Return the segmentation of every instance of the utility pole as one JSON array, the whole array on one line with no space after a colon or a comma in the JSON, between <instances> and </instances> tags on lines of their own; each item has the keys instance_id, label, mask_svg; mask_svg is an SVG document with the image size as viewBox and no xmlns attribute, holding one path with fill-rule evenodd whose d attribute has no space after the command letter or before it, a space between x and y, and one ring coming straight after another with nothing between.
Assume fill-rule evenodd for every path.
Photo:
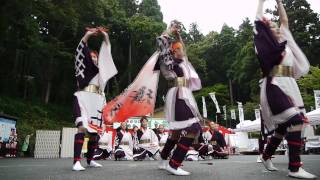
<instances>
[{"instance_id":1,"label":"utility pole","mask_svg":"<svg viewBox=\"0 0 320 180\"><path fill-rule=\"evenodd\" d=\"M233 93L232 82L230 78L229 80L229 90L230 98L231 106L233 106Z\"/></svg>"},{"instance_id":2,"label":"utility pole","mask_svg":"<svg viewBox=\"0 0 320 180\"><path fill-rule=\"evenodd\" d=\"M128 57L129 55L128 59L129 63L128 61L128 70L129 68L128 77L128 78L129 83L128 81L129 85L132 81L132 73L131 75L132 71L131 73L132 65L132 51L131 40L131 36L129 36L129 48Z\"/></svg>"}]
</instances>

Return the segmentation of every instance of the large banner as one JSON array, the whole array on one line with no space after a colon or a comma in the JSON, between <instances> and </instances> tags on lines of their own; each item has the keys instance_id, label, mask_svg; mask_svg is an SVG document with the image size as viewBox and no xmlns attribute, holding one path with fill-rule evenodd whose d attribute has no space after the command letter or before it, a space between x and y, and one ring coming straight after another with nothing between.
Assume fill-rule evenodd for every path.
<instances>
[{"instance_id":1,"label":"large banner","mask_svg":"<svg viewBox=\"0 0 320 180\"><path fill-rule=\"evenodd\" d=\"M152 56L146 63L132 84L130 84L128 88L124 90L124 92L111 101L107 103L103 110L103 117L106 124L111 124L114 122L125 122L128 118L132 117L143 116L148 115L153 113L156 97L158 82L159 75L159 71L154 71L154 66L157 61L159 53L157 52L152 55Z\"/></svg>"}]
</instances>

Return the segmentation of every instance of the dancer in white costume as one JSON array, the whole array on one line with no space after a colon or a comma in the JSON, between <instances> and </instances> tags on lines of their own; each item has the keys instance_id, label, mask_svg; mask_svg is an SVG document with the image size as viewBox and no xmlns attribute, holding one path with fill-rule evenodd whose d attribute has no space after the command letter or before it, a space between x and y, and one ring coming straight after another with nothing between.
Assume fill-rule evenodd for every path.
<instances>
[{"instance_id":1,"label":"dancer in white costume","mask_svg":"<svg viewBox=\"0 0 320 180\"><path fill-rule=\"evenodd\" d=\"M132 136L128 131L126 122L122 122L120 126L117 130L117 134L115 138L115 145L114 143L115 149L115 160L133 160L133 145L134 147Z\"/></svg>"},{"instance_id":2,"label":"dancer in white costume","mask_svg":"<svg viewBox=\"0 0 320 180\"><path fill-rule=\"evenodd\" d=\"M112 146L112 131L105 131L100 135L100 138L98 142L98 148L95 150L93 158L95 159L93 160L106 160L108 157L110 160L113 149Z\"/></svg>"},{"instance_id":3,"label":"dancer in white costume","mask_svg":"<svg viewBox=\"0 0 320 180\"><path fill-rule=\"evenodd\" d=\"M86 133L89 137L87 159L87 163L89 167L103 167L92 159L94 152L97 147L99 138L98 133L101 133L103 128L102 109L106 103L104 93L105 86L108 80L117 73L117 71L113 63L111 52L111 46L108 35L105 28L99 27L97 28L87 28L87 32L81 40L76 50L75 59L76 80L77 80L78 91L74 93L74 112L75 124L78 128L78 132L75 136L74 147L74 162L72 170L77 171L85 170L86 169L81 165L80 160L81 151ZM103 35L104 40L101 45L100 54L94 51L90 51L87 43L89 38L99 34Z\"/></svg>"},{"instance_id":4,"label":"dancer in white costume","mask_svg":"<svg viewBox=\"0 0 320 180\"><path fill-rule=\"evenodd\" d=\"M168 90L166 97L165 111L171 132L161 153L162 160L158 167L160 169L164 169L175 175L189 175L191 174L181 168L182 162L194 140L199 135L201 128L199 122L202 118L197 106L197 104L193 96L192 91L199 90L201 89L201 80L191 64L187 59L185 49L180 35L181 27L181 23L175 20L171 22L170 26L167 31L157 38L159 54L158 64L162 74L169 83L170 87ZM168 164L163 160L166 160L176 145L177 145Z\"/></svg>"},{"instance_id":5,"label":"dancer in white costume","mask_svg":"<svg viewBox=\"0 0 320 180\"><path fill-rule=\"evenodd\" d=\"M306 57L296 43L289 29L288 18L281 0L276 0L277 3L281 26L279 28L277 24L263 17L263 8L264 0L259 0L257 15L257 20L255 21L254 38L254 42L256 51L263 74L263 79L261 87L260 101L263 121L268 131L274 130L274 134L269 141L261 159L266 168L271 171L278 170L271 161L271 157L281 142L283 138L286 138L289 148L289 163L288 168L290 177L310 179L317 178L312 174L307 172L303 169L300 157L302 143L301 138L301 132L305 117L305 111L303 101L296 80L309 72L309 63Z\"/></svg>"},{"instance_id":6,"label":"dancer in white costume","mask_svg":"<svg viewBox=\"0 0 320 180\"><path fill-rule=\"evenodd\" d=\"M157 129L157 130L156 134L159 140L159 142L160 152L161 152L168 138L169 134L169 133L165 131L164 126L165 125L160 124Z\"/></svg>"},{"instance_id":7,"label":"dancer in white costume","mask_svg":"<svg viewBox=\"0 0 320 180\"><path fill-rule=\"evenodd\" d=\"M147 117L142 117L140 120L141 126L139 130L137 132L137 136L139 141L137 151L134 155L134 160L143 160L145 159L147 155L155 160L159 160L160 159L159 154L159 141L157 136L153 130L149 128L148 127L148 121Z\"/></svg>"}]
</instances>

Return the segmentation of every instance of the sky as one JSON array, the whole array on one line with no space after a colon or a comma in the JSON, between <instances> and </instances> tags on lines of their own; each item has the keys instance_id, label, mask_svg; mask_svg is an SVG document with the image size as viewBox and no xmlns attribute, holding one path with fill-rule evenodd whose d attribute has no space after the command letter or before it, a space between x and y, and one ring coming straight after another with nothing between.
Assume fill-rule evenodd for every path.
<instances>
[{"instance_id":1,"label":"sky","mask_svg":"<svg viewBox=\"0 0 320 180\"><path fill-rule=\"evenodd\" d=\"M168 25L171 20L176 19L180 21L184 24L187 29L189 29L189 25L193 22L197 23L200 31L204 34L206 34L211 31L220 31L224 23L237 29L242 22L245 17L249 17L250 20L253 21L255 17L258 0L158 0L162 12L164 17L164 20ZM311 7L314 11L320 14L320 0L307 0ZM266 0L265 4L265 8L269 8L274 9L276 2L275 0Z\"/></svg>"}]
</instances>

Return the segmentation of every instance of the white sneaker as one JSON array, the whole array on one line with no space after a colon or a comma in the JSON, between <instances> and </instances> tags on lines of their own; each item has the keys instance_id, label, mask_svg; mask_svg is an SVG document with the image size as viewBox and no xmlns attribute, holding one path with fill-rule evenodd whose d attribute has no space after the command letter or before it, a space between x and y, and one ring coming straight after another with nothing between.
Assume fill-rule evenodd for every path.
<instances>
[{"instance_id":1,"label":"white sneaker","mask_svg":"<svg viewBox=\"0 0 320 180\"><path fill-rule=\"evenodd\" d=\"M93 160L91 160L89 165L87 166L91 167L98 168L102 167L102 165L98 163Z\"/></svg>"},{"instance_id":2,"label":"white sneaker","mask_svg":"<svg viewBox=\"0 0 320 180\"><path fill-rule=\"evenodd\" d=\"M261 156L261 160L266 169L270 171L278 171L278 170L273 164L271 160L271 159L266 160L266 162Z\"/></svg>"},{"instance_id":3,"label":"white sneaker","mask_svg":"<svg viewBox=\"0 0 320 180\"><path fill-rule=\"evenodd\" d=\"M80 161L75 161L77 162L73 165L72 170L75 171L83 171L86 169L81 165Z\"/></svg>"},{"instance_id":4,"label":"white sneaker","mask_svg":"<svg viewBox=\"0 0 320 180\"><path fill-rule=\"evenodd\" d=\"M262 159L261 161L262 157L263 156L259 155L256 162L258 163L262 163Z\"/></svg>"},{"instance_id":5,"label":"white sneaker","mask_svg":"<svg viewBox=\"0 0 320 180\"><path fill-rule=\"evenodd\" d=\"M165 160L160 160L158 165L158 169L163 170L165 170L167 168L167 164Z\"/></svg>"},{"instance_id":6,"label":"white sneaker","mask_svg":"<svg viewBox=\"0 0 320 180\"><path fill-rule=\"evenodd\" d=\"M184 170L178 167L177 169L172 168L170 165L167 165L166 170L171 173L178 176L187 176L191 174L191 173Z\"/></svg>"},{"instance_id":7,"label":"white sneaker","mask_svg":"<svg viewBox=\"0 0 320 180\"><path fill-rule=\"evenodd\" d=\"M298 171L296 172L291 172L291 170L288 174L289 177L297 178L302 179L315 179L318 177L314 175L305 171L304 169L300 167Z\"/></svg>"}]
</instances>

